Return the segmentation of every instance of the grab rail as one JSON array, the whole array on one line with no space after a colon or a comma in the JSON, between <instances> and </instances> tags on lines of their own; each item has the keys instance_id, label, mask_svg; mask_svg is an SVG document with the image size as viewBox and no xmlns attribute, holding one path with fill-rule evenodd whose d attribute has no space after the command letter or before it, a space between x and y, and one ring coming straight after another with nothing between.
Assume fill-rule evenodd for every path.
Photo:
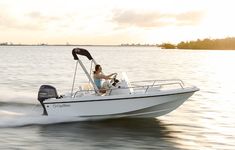
<instances>
[{"instance_id":1,"label":"grab rail","mask_svg":"<svg viewBox=\"0 0 235 150\"><path fill-rule=\"evenodd\" d=\"M180 82L183 86L184 84L184 82L182 80L178 79L170 79L168 80L148 80L140 81L136 81L130 82L131 84L136 83L140 83L149 82L153 82L153 86L156 82L174 82L172 81L176 82Z\"/></svg>"}]
</instances>

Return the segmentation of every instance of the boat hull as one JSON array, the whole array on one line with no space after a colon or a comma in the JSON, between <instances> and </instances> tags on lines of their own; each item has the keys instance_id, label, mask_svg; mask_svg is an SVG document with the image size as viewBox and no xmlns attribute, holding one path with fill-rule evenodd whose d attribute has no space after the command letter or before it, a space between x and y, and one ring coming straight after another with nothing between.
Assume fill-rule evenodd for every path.
<instances>
[{"instance_id":1,"label":"boat hull","mask_svg":"<svg viewBox=\"0 0 235 150\"><path fill-rule=\"evenodd\" d=\"M188 98L192 96L197 89L187 90L178 92L174 92L164 93L158 94L154 93L142 95L130 95L129 97L119 96L120 97L114 96L100 96L92 97L85 99L81 99L73 98L75 99L67 98L58 100L46 101L44 103L48 115L53 116L73 116L82 117L86 119L98 119L119 118L123 117L140 118L145 118L156 117L164 115L174 110L185 102Z\"/></svg>"}]
</instances>

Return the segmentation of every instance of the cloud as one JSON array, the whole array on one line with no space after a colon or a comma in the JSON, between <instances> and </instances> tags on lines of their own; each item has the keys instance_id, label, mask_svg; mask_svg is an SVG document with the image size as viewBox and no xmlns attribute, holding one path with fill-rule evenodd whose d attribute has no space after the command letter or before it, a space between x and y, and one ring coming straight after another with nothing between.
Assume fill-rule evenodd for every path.
<instances>
[{"instance_id":1,"label":"cloud","mask_svg":"<svg viewBox=\"0 0 235 150\"><path fill-rule=\"evenodd\" d=\"M10 27L15 25L15 22L13 18L9 15L7 15L9 14L5 12L7 11L1 10L0 11L0 26L1 28Z\"/></svg>"},{"instance_id":2,"label":"cloud","mask_svg":"<svg viewBox=\"0 0 235 150\"><path fill-rule=\"evenodd\" d=\"M22 21L22 17L20 20L16 17L11 15L5 11L0 11L0 28L5 29L12 29L29 30L38 30L42 29L42 27L38 25L31 21Z\"/></svg>"},{"instance_id":3,"label":"cloud","mask_svg":"<svg viewBox=\"0 0 235 150\"><path fill-rule=\"evenodd\" d=\"M36 12L31 12L26 14L25 16L31 18L29 19L36 21L34 22L42 23L46 23L50 22L59 21L63 18L55 16L48 16L41 14L43 13L38 12L34 11Z\"/></svg>"},{"instance_id":4,"label":"cloud","mask_svg":"<svg viewBox=\"0 0 235 150\"><path fill-rule=\"evenodd\" d=\"M202 19L204 14L201 12L194 11L176 14L170 13L150 12L140 12L128 10L124 11L117 10L113 10L113 12L112 21L116 23L121 27L132 26L144 28L164 27L167 26L178 25L182 26L187 25L193 26L199 24Z\"/></svg>"},{"instance_id":5,"label":"cloud","mask_svg":"<svg viewBox=\"0 0 235 150\"><path fill-rule=\"evenodd\" d=\"M32 30L36 31L38 30L42 30L46 29L49 25L52 26L54 25L59 27L66 26L60 22L62 22L66 19L67 20L70 18L69 15L59 16L59 17L55 15L44 15L40 12L36 11L30 12L25 13L13 14L9 11L5 9L1 9L0 12L0 29L13 29L28 30Z\"/></svg>"},{"instance_id":6,"label":"cloud","mask_svg":"<svg viewBox=\"0 0 235 150\"><path fill-rule=\"evenodd\" d=\"M177 21L177 25L197 25L202 20L204 16L204 12L199 12L193 11L191 12L187 12L175 15L175 19L176 18L178 22Z\"/></svg>"}]
</instances>

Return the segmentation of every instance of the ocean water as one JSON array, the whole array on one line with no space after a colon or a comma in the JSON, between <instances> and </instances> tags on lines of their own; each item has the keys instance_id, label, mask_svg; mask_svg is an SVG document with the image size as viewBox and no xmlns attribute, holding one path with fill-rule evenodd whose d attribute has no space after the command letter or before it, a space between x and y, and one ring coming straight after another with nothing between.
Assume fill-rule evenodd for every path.
<instances>
[{"instance_id":1,"label":"ocean water","mask_svg":"<svg viewBox=\"0 0 235 150\"><path fill-rule=\"evenodd\" d=\"M235 51L212 51L202 50L198 51L186 50L162 50L156 47L116 47L86 46L82 48L88 49L97 62L102 65L104 72L108 74L114 72L120 73L126 71L130 81L134 81L150 79L181 79L187 84L195 85L200 88L199 92L195 93L192 97L176 110L164 116L150 119L123 119L99 121L86 121L76 118L70 118L50 117L42 116L42 110L37 99L37 93L41 84L50 84L56 87L60 94L70 93L75 65L71 52L74 47L68 46L0 46L0 52L0 149L24 149L37 150L46 149L50 150L57 149L83 149L87 150L92 149L125 149L130 150L135 149L185 149L189 150L230 149L235 149L235 120L234 116L235 112L235 90L234 86L235 82L235 74L234 70L235 62ZM86 81L85 75L79 67L75 87ZM83 59L87 67L90 67L89 61Z\"/></svg>"}]
</instances>

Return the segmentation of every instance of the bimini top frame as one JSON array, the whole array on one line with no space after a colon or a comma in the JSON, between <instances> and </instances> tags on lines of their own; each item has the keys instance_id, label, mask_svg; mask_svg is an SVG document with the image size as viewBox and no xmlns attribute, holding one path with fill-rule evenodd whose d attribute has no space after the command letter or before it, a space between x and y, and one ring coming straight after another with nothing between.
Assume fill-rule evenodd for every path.
<instances>
[{"instance_id":1,"label":"bimini top frame","mask_svg":"<svg viewBox=\"0 0 235 150\"><path fill-rule=\"evenodd\" d=\"M72 50L72 54L74 58L74 60L77 60L76 67L75 66L75 71L74 75L72 88L71 93L71 97L73 96L73 92L75 80L76 77L77 65L79 63L86 75L92 85L97 93L99 92L99 91L96 85L90 75L80 59L79 60L78 55L86 56L86 57L96 65L97 65L96 61L94 60L90 54L86 49L79 48L75 48Z\"/></svg>"}]
</instances>

